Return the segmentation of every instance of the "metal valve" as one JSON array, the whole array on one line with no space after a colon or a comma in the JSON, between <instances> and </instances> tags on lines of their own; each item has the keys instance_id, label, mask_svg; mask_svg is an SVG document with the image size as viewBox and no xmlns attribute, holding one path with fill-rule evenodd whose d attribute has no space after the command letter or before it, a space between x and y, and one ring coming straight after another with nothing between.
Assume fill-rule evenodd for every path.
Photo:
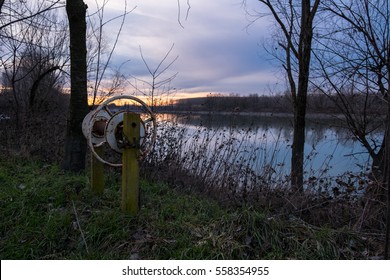
<instances>
[{"instance_id":1,"label":"metal valve","mask_svg":"<svg viewBox=\"0 0 390 280\"><path fill-rule=\"evenodd\" d=\"M94 149L106 144L113 150L118 153L122 153L123 149L131 143L123 135L123 117L125 112L129 112L139 114L141 119L140 124L140 142L136 144L139 149L139 160L145 157L152 149L156 140L156 128L157 128L155 115L146 103L138 98L131 96L116 96L105 101L94 110L87 114L83 121L82 127L83 133L87 140L88 145L93 155L100 161L108 165L116 167L121 167L122 163L114 163L104 160ZM116 102L126 103L119 107L113 104Z\"/></svg>"}]
</instances>

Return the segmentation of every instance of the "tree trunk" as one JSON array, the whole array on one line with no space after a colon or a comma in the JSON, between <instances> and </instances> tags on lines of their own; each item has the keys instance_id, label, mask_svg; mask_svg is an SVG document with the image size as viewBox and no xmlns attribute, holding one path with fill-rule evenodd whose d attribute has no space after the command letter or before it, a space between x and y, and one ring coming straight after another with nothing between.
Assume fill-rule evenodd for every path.
<instances>
[{"instance_id":1,"label":"tree trunk","mask_svg":"<svg viewBox=\"0 0 390 280\"><path fill-rule=\"evenodd\" d=\"M387 108L388 108L387 112L386 127L384 139L385 139L384 158L384 173L383 186L386 191L387 189L387 199L386 232L385 244L384 259L390 259L389 253L390 239L390 140L389 142L390 136L390 84L388 84L387 97ZM388 81L390 81L390 70L388 73ZM387 61L389 70L390 68L390 60ZM388 52L390 55L390 45L388 48Z\"/></svg>"},{"instance_id":2,"label":"tree trunk","mask_svg":"<svg viewBox=\"0 0 390 280\"><path fill-rule=\"evenodd\" d=\"M371 179L377 182L382 182L384 173L384 160L385 154L384 156L386 140L386 134L383 139L383 141L379 150L376 154L372 154L370 153L371 158L372 156L372 161L370 179Z\"/></svg>"},{"instance_id":3,"label":"tree trunk","mask_svg":"<svg viewBox=\"0 0 390 280\"><path fill-rule=\"evenodd\" d=\"M71 92L69 113L65 143L65 154L62 166L64 170L77 172L85 169L85 157L87 145L81 129L83 119L88 112L87 82L86 45L86 11L87 7L82 0L66 0L66 9L69 23L70 41L71 78Z\"/></svg>"},{"instance_id":4,"label":"tree trunk","mask_svg":"<svg viewBox=\"0 0 390 280\"><path fill-rule=\"evenodd\" d=\"M312 46L313 28L313 19L320 1L316 1L315 6L311 11L311 0L303 0L301 5L302 9L300 32L298 50L298 55L299 67L298 80L297 95L294 102L294 134L292 147L291 170L291 183L293 190L303 192L303 187L304 169L303 171L304 157L305 131L306 105L307 101L308 86L310 69L311 50Z\"/></svg>"},{"instance_id":5,"label":"tree trunk","mask_svg":"<svg viewBox=\"0 0 390 280\"><path fill-rule=\"evenodd\" d=\"M291 184L294 191L303 191L304 157L305 131L306 102L298 99L306 98L306 96L300 96L304 93L301 92L298 96L297 103L294 109L293 132L292 156L291 159Z\"/></svg>"},{"instance_id":6,"label":"tree trunk","mask_svg":"<svg viewBox=\"0 0 390 280\"><path fill-rule=\"evenodd\" d=\"M43 73L39 75L39 77L34 82L32 86L30 91L29 102L29 107L32 112L34 109L35 100L37 91L40 83L45 77L46 76L55 71L60 69L60 67L58 66L54 66L50 68Z\"/></svg>"},{"instance_id":7,"label":"tree trunk","mask_svg":"<svg viewBox=\"0 0 390 280\"><path fill-rule=\"evenodd\" d=\"M2 7L4 3L4 0L0 0L0 15L1 13Z\"/></svg>"}]
</instances>

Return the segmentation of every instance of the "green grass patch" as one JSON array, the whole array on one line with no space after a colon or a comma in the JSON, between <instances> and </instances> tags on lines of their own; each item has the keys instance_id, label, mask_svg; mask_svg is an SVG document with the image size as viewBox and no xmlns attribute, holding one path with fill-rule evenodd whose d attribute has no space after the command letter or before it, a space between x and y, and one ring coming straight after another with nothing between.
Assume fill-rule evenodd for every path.
<instances>
[{"instance_id":1,"label":"green grass patch","mask_svg":"<svg viewBox=\"0 0 390 280\"><path fill-rule=\"evenodd\" d=\"M0 161L0 259L7 259L322 259L363 258L368 255L366 243L354 233L346 231L337 231L327 228L317 228L292 217L273 216L265 211L248 207L231 208L223 207L213 200L195 193L185 193L171 188L164 184L141 182L141 209L139 215L133 217L120 213L120 179L117 174L108 171L108 178L104 193L100 196L94 195L89 189L88 174L75 175L63 173L58 166L19 159L2 159Z\"/></svg>"}]
</instances>

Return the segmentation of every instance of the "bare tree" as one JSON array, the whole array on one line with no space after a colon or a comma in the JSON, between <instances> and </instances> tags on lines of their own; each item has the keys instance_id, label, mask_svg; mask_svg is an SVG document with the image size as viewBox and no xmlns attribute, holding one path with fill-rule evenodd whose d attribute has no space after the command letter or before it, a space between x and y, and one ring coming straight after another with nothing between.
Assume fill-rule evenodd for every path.
<instances>
[{"instance_id":1,"label":"bare tree","mask_svg":"<svg viewBox=\"0 0 390 280\"><path fill-rule=\"evenodd\" d=\"M131 13L136 7L128 11L127 1L124 1L123 11L118 15L107 19L105 13L109 0L104 0L101 4L96 0L95 2L97 11L87 16L88 23L87 36L87 45L88 53L87 57L88 79L88 89L90 89L89 95L92 96L91 106L116 93L119 93L123 90L125 78L121 71L122 66L127 63L127 61L123 62L119 67L113 68L110 63L114 55L114 53L124 26L127 15ZM110 32L115 38L109 43L104 35L104 31L110 28ZM119 20L120 22L119 26L117 29L116 34L109 24Z\"/></svg>"},{"instance_id":2,"label":"bare tree","mask_svg":"<svg viewBox=\"0 0 390 280\"><path fill-rule=\"evenodd\" d=\"M76 171L84 169L85 165L85 158L86 144L81 129L81 123L88 110L87 77L87 62L86 55L87 51L86 44L86 13L87 7L82 0L66 0L66 8L69 21L70 37L71 82L71 92L70 109L65 149L65 158L63 164L63 168L67 170ZM96 98L107 64L103 64L103 68L100 68L100 62L99 62L96 71L94 90L94 95ZM119 30L114 46L109 54L107 62L109 61L119 36ZM101 30L95 33L100 44L101 42ZM129 12L125 11L121 16L122 21ZM98 47L98 51L97 62L101 57L99 54L102 48ZM108 23L103 21L100 13L101 23L99 29L102 25ZM160 64L156 71L159 71ZM161 71L165 72L165 68Z\"/></svg>"},{"instance_id":3,"label":"bare tree","mask_svg":"<svg viewBox=\"0 0 390 280\"><path fill-rule=\"evenodd\" d=\"M7 25L0 30L1 56L0 55L1 75L1 79L7 93L7 97L10 101L11 107L14 111L14 116L18 124L21 115L39 108L42 103L50 97L51 90L55 88L62 79L60 70L62 70L66 62L67 53L65 48L66 34L66 26L55 11L47 9L45 13L37 13L34 17L30 17L21 21L14 20L13 24ZM15 4L12 8L12 14L10 11L2 15L2 21L5 22L16 18L15 14L20 14L20 11L29 10L37 11L42 7L41 2L35 2L29 6L23 2Z\"/></svg>"},{"instance_id":4,"label":"bare tree","mask_svg":"<svg viewBox=\"0 0 390 280\"><path fill-rule=\"evenodd\" d=\"M321 0L284 1L280 0L258 0L269 12L258 14L259 17L268 16L272 16L277 26L279 36L275 37L276 48L281 49L283 53L282 57L278 57L286 74L293 103L293 110L294 116L293 123L294 131L292 147L291 170L291 184L294 189L299 191L303 191L303 176L304 172L303 168L304 158L305 128L306 106L309 82L312 47L313 32L314 28L313 22Z\"/></svg>"},{"instance_id":5,"label":"bare tree","mask_svg":"<svg viewBox=\"0 0 390 280\"><path fill-rule=\"evenodd\" d=\"M389 153L390 149L389 135L390 109L389 95L390 87L390 3L386 0L373 1L367 0L342 1L328 0L324 2L324 8L327 13L327 21L331 23L328 28L322 31L322 38L320 42L321 49L316 52L316 56L319 62L321 79L316 80L318 88L332 97L343 113L347 124L350 130L366 149L373 160L372 165L372 174L377 181L382 183L381 200L386 197L385 190L387 190L388 217L386 251L384 255L388 255L390 207L389 173L390 159ZM347 100L351 95L363 97L364 102L356 105ZM382 139L376 140L373 134L379 129L385 129L385 133ZM375 109L377 114L372 114L372 110L368 112L371 100L376 100Z\"/></svg>"},{"instance_id":6,"label":"bare tree","mask_svg":"<svg viewBox=\"0 0 390 280\"><path fill-rule=\"evenodd\" d=\"M133 81L129 81L130 85L135 89L137 95L142 95L146 97L152 109L157 105L161 105L161 104L172 92L171 82L175 79L178 73L169 74L168 71L178 58L177 56L170 60L168 59L174 47L174 43L170 48L163 57L153 69L146 60L140 46L140 54L143 62L149 74L149 79L141 78L132 76Z\"/></svg>"},{"instance_id":7,"label":"bare tree","mask_svg":"<svg viewBox=\"0 0 390 280\"><path fill-rule=\"evenodd\" d=\"M35 1L6 0L1 2L0 25L0 77L1 81L0 100L1 111L12 120L0 126L1 145L8 149L15 150L27 156L38 156L45 160L58 160L62 155L65 119L69 98L62 92L67 79L66 75L68 54L67 45L67 24L65 19L58 9L62 4L58 1L39 0Z\"/></svg>"},{"instance_id":8,"label":"bare tree","mask_svg":"<svg viewBox=\"0 0 390 280\"><path fill-rule=\"evenodd\" d=\"M386 100L389 90L389 76L390 68L388 64L389 58L390 26L389 22L390 14L388 0L376 1L362 0L342 2L330 0L324 2L324 10L328 12L326 16L327 22L333 22L322 31L322 37L318 45L320 49L316 50L316 58L318 59L319 71L318 77L323 77L315 80L317 88L328 95L335 103L344 115L348 128L367 150L373 160L372 170L375 177L379 180L384 176L384 157L386 138L382 138L379 142L376 138L377 129L384 129L386 114ZM351 96L355 96L363 102L351 102ZM375 106L376 113L374 116L371 106Z\"/></svg>"}]
</instances>

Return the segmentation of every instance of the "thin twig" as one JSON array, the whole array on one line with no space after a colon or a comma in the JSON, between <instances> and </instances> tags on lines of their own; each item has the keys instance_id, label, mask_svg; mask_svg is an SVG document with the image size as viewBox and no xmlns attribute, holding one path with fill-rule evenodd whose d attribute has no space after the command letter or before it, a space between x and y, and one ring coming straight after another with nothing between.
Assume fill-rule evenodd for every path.
<instances>
[{"instance_id":1,"label":"thin twig","mask_svg":"<svg viewBox=\"0 0 390 280\"><path fill-rule=\"evenodd\" d=\"M177 20L180 26L184 29L184 27L181 22L181 13L180 0L177 0L178 8L178 15Z\"/></svg>"},{"instance_id":2,"label":"thin twig","mask_svg":"<svg viewBox=\"0 0 390 280\"><path fill-rule=\"evenodd\" d=\"M188 5L187 10L185 20L187 20L189 15L190 9L191 9L190 0L187 0L187 7Z\"/></svg>"},{"instance_id":3,"label":"thin twig","mask_svg":"<svg viewBox=\"0 0 390 280\"><path fill-rule=\"evenodd\" d=\"M181 9L180 0L177 0L178 8L178 15L177 20L180 26L184 29L184 26L181 21ZM190 0L187 0L187 9L185 19L187 21L191 7L190 2Z\"/></svg>"}]
</instances>

